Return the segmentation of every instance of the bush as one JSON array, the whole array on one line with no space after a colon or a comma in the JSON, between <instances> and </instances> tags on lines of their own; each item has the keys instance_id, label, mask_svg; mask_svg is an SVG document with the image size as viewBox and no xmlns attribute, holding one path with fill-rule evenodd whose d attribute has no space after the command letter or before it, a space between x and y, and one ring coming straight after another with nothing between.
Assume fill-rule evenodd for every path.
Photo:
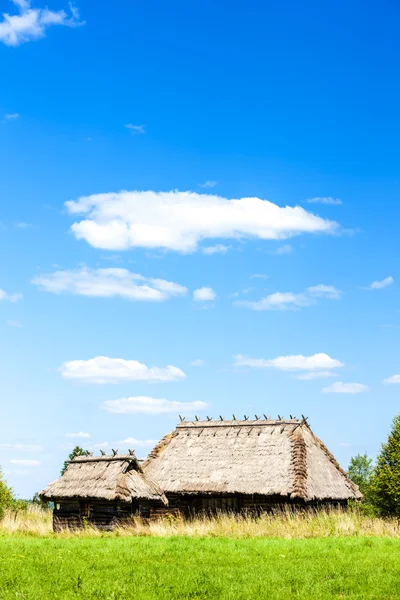
<instances>
[{"instance_id":1,"label":"bush","mask_svg":"<svg viewBox=\"0 0 400 600\"><path fill-rule=\"evenodd\" d=\"M373 503L379 511L382 516L391 516L400 517L400 414L394 418L391 434L390 432L387 442L383 444L371 482L371 491Z\"/></svg>"},{"instance_id":2,"label":"bush","mask_svg":"<svg viewBox=\"0 0 400 600\"><path fill-rule=\"evenodd\" d=\"M1 468L0 469L0 518L2 518L4 513L4 509L12 507L14 501L12 489L8 486L4 478Z\"/></svg>"}]
</instances>

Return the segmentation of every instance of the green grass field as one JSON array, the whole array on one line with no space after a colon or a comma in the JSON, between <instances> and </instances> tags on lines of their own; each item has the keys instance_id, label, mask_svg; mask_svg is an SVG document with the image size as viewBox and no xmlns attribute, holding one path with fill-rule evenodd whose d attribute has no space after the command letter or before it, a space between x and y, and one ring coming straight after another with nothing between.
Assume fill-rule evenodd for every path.
<instances>
[{"instance_id":1,"label":"green grass field","mask_svg":"<svg viewBox=\"0 0 400 600\"><path fill-rule=\"evenodd\" d=\"M400 539L371 537L297 539L172 537L34 538L18 536L2 536L0 540L0 599L53 600L75 599L131 600L218 599L224 600L279 599L297 598L304 599L340 599L387 600L400 598Z\"/></svg>"}]
</instances>

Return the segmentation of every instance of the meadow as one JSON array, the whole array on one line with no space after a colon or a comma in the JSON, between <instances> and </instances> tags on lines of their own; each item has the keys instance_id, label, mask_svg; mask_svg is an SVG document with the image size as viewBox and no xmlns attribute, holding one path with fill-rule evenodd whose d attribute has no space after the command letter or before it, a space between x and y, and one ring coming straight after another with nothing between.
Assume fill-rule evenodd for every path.
<instances>
[{"instance_id":1,"label":"meadow","mask_svg":"<svg viewBox=\"0 0 400 600\"><path fill-rule=\"evenodd\" d=\"M214 519L204 518L193 521L165 520L148 525L140 522L108 534L89 529L78 532L52 533L50 512L35 509L18 514L8 512L0 525L0 599L59 600L76 598L112 600L195 599L271 599L294 598L387 600L400 598L400 535L397 521L373 519L354 513L335 512L308 514L280 513L255 519L222 515Z\"/></svg>"}]
</instances>

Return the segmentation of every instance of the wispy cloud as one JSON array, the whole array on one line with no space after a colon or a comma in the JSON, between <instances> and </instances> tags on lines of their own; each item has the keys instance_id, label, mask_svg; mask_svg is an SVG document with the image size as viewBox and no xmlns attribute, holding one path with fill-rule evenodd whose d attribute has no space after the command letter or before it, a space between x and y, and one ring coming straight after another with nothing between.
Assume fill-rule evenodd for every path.
<instances>
[{"instance_id":1,"label":"wispy cloud","mask_svg":"<svg viewBox=\"0 0 400 600\"><path fill-rule=\"evenodd\" d=\"M172 413L173 414L184 414L182 415L194 414L195 412L204 410L208 405L204 402L199 401L191 402L184 402L172 401L145 396L139 396L135 397L128 397L104 402L102 408L108 412L116 414L145 414L152 415Z\"/></svg>"},{"instance_id":2,"label":"wispy cloud","mask_svg":"<svg viewBox=\"0 0 400 600\"><path fill-rule=\"evenodd\" d=\"M367 288L368 289L372 290L381 289L389 286L393 284L394 283L394 279L391 275L385 278L385 279L372 282Z\"/></svg>"},{"instance_id":3,"label":"wispy cloud","mask_svg":"<svg viewBox=\"0 0 400 600\"><path fill-rule=\"evenodd\" d=\"M180 380L186 377L185 373L180 369L171 365L164 367L150 367L135 360L127 360L119 358L112 358L100 356L87 360L75 360L63 363L60 369L60 373L65 379L78 380L85 382L100 384L130 381L167 382Z\"/></svg>"},{"instance_id":4,"label":"wispy cloud","mask_svg":"<svg viewBox=\"0 0 400 600\"><path fill-rule=\"evenodd\" d=\"M9 462L10 464L22 466L31 467L36 467L40 465L42 461L37 460L23 459L11 459Z\"/></svg>"},{"instance_id":5,"label":"wispy cloud","mask_svg":"<svg viewBox=\"0 0 400 600\"><path fill-rule=\"evenodd\" d=\"M89 433L81 431L82 432L73 432L65 434L65 437L72 439L88 439L92 437Z\"/></svg>"},{"instance_id":6,"label":"wispy cloud","mask_svg":"<svg viewBox=\"0 0 400 600\"><path fill-rule=\"evenodd\" d=\"M126 127L132 134L133 135L142 134L146 134L144 125L138 125L130 124L130 123L125 125L125 129Z\"/></svg>"},{"instance_id":7,"label":"wispy cloud","mask_svg":"<svg viewBox=\"0 0 400 600\"><path fill-rule=\"evenodd\" d=\"M8 301L14 303L22 299L23 297L24 296L20 293L16 293L10 294L1 289L0 290L0 301L5 300L3 301Z\"/></svg>"},{"instance_id":8,"label":"wispy cloud","mask_svg":"<svg viewBox=\"0 0 400 600\"><path fill-rule=\"evenodd\" d=\"M4 115L4 117L3 122L14 121L15 121L20 118L20 114L18 113L8 113ZM0 24L0 29L1 27L1 22ZM1 28L0 30L1 32Z\"/></svg>"},{"instance_id":9,"label":"wispy cloud","mask_svg":"<svg viewBox=\"0 0 400 600\"><path fill-rule=\"evenodd\" d=\"M17 320L7 320L7 325L10 327L18 328L22 328L23 326L21 322Z\"/></svg>"},{"instance_id":10,"label":"wispy cloud","mask_svg":"<svg viewBox=\"0 0 400 600\"><path fill-rule=\"evenodd\" d=\"M254 301L244 300L235 302L236 305L258 311L271 310L293 310L314 304L318 298L337 299L341 297L342 292L334 287L322 284L309 287L302 293L284 292L276 292L268 295L260 300Z\"/></svg>"},{"instance_id":11,"label":"wispy cloud","mask_svg":"<svg viewBox=\"0 0 400 600\"><path fill-rule=\"evenodd\" d=\"M213 188L217 185L217 181L209 180L208 180L203 183L204 184L199 184L199 187L206 188Z\"/></svg>"},{"instance_id":12,"label":"wispy cloud","mask_svg":"<svg viewBox=\"0 0 400 600\"><path fill-rule=\"evenodd\" d=\"M342 292L333 286L321 284L309 287L308 287L306 291L309 296L317 298L340 299Z\"/></svg>"},{"instance_id":13,"label":"wispy cloud","mask_svg":"<svg viewBox=\"0 0 400 600\"><path fill-rule=\"evenodd\" d=\"M158 278L148 278L121 268L92 269L84 267L74 270L59 270L53 273L35 276L32 280L33 284L48 292L57 294L65 292L77 295L108 298L119 296L130 300L141 301L163 301L175 296L183 296L187 294L187 288L179 284Z\"/></svg>"},{"instance_id":14,"label":"wispy cloud","mask_svg":"<svg viewBox=\"0 0 400 600\"><path fill-rule=\"evenodd\" d=\"M384 383L387 384L400 384L400 375L398 374L397 374L385 379L384 378Z\"/></svg>"},{"instance_id":15,"label":"wispy cloud","mask_svg":"<svg viewBox=\"0 0 400 600\"><path fill-rule=\"evenodd\" d=\"M202 252L207 255L210 255L218 253L226 253L230 247L222 244L216 244L218 245L210 246L202 248Z\"/></svg>"},{"instance_id":16,"label":"wispy cloud","mask_svg":"<svg viewBox=\"0 0 400 600\"><path fill-rule=\"evenodd\" d=\"M123 448L131 448L131 449L147 447L151 447L155 446L158 442L158 440L146 439L148 440L141 440L133 437L129 437L125 439L115 443Z\"/></svg>"},{"instance_id":17,"label":"wispy cloud","mask_svg":"<svg viewBox=\"0 0 400 600\"><path fill-rule=\"evenodd\" d=\"M202 359L196 359L190 362L191 366L196 367L200 367L204 365L205 363L206 362Z\"/></svg>"},{"instance_id":18,"label":"wispy cloud","mask_svg":"<svg viewBox=\"0 0 400 600\"><path fill-rule=\"evenodd\" d=\"M287 255L292 253L293 249L293 247L289 244L285 244L285 245L278 247L275 252L276 255Z\"/></svg>"},{"instance_id":19,"label":"wispy cloud","mask_svg":"<svg viewBox=\"0 0 400 600\"><path fill-rule=\"evenodd\" d=\"M216 297L216 293L212 288L206 287L196 289L193 293L193 297L194 301L201 302L213 301Z\"/></svg>"},{"instance_id":20,"label":"wispy cloud","mask_svg":"<svg viewBox=\"0 0 400 600\"><path fill-rule=\"evenodd\" d=\"M331 377L335 377L337 376L335 372L327 371L313 371L311 372L303 373L296 376L296 379L301 380L312 380L326 378Z\"/></svg>"},{"instance_id":21,"label":"wispy cloud","mask_svg":"<svg viewBox=\"0 0 400 600\"><path fill-rule=\"evenodd\" d=\"M322 388L322 393L331 393L352 394L358 394L364 392L368 390L368 386L358 383L347 383L338 381L332 384L332 385Z\"/></svg>"},{"instance_id":22,"label":"wispy cloud","mask_svg":"<svg viewBox=\"0 0 400 600\"><path fill-rule=\"evenodd\" d=\"M342 204L342 200L331 197L316 197L314 198L308 199L304 201L305 203L312 204L316 204L335 205L340 205Z\"/></svg>"},{"instance_id":23,"label":"wispy cloud","mask_svg":"<svg viewBox=\"0 0 400 600\"><path fill-rule=\"evenodd\" d=\"M84 239L93 247L112 250L125 250L131 248L165 249L185 253L197 251L199 242L209 239L222 239L253 238L265 240L282 240L304 233L320 233L333 234L338 228L338 224L306 211L303 207L281 207L271 202L257 198L246 198L230 200L216 195L174 191L166 192L144 191L123 191L116 193L96 194L79 198L75 201L66 202L67 211L72 215L83 215L82 219L73 223L71 230L77 239Z\"/></svg>"},{"instance_id":24,"label":"wispy cloud","mask_svg":"<svg viewBox=\"0 0 400 600\"><path fill-rule=\"evenodd\" d=\"M75 27L85 24L80 19L79 11L76 6L69 4L70 17L64 10L54 11L44 8L31 8L31 4L30 0L10 0L18 10L18 13L11 15L7 13L3 13L3 19L0 23L0 41L9 46L16 47L23 43L39 39L45 37L47 29L56 25L60 25L70 27Z\"/></svg>"},{"instance_id":25,"label":"wispy cloud","mask_svg":"<svg viewBox=\"0 0 400 600\"><path fill-rule=\"evenodd\" d=\"M268 277L269 276L265 274L255 273L250 276L250 279L267 279Z\"/></svg>"},{"instance_id":26,"label":"wispy cloud","mask_svg":"<svg viewBox=\"0 0 400 600\"><path fill-rule=\"evenodd\" d=\"M28 444L12 443L0 443L0 449L15 450L15 451L28 452L38 452L43 451L43 447L39 445Z\"/></svg>"},{"instance_id":27,"label":"wispy cloud","mask_svg":"<svg viewBox=\"0 0 400 600\"><path fill-rule=\"evenodd\" d=\"M28 229L32 227L32 224L24 222L16 222L15 225L16 228L19 229Z\"/></svg>"}]
</instances>

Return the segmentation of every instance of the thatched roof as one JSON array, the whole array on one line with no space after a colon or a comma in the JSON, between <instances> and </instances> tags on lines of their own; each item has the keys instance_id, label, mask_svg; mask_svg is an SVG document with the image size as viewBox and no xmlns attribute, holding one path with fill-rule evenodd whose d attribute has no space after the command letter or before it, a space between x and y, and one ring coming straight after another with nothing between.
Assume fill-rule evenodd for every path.
<instances>
[{"instance_id":1,"label":"thatched roof","mask_svg":"<svg viewBox=\"0 0 400 600\"><path fill-rule=\"evenodd\" d=\"M260 420L252 421L208 421L182 422L156 446L142 465L146 475L158 483L165 493L222 493L257 494L310 501L360 499L361 495L356 485L352 483L333 456L311 430L305 420L292 419L283 421Z\"/></svg>"},{"instance_id":2,"label":"thatched roof","mask_svg":"<svg viewBox=\"0 0 400 600\"><path fill-rule=\"evenodd\" d=\"M118 455L114 456L91 457L79 456L70 461L64 474L41 492L41 497L48 500L80 498L85 499L103 499L109 501L119 500L129 502L134 499L162 500L165 504L167 502L160 488L144 474L140 465L135 456L131 455Z\"/></svg>"}]
</instances>

